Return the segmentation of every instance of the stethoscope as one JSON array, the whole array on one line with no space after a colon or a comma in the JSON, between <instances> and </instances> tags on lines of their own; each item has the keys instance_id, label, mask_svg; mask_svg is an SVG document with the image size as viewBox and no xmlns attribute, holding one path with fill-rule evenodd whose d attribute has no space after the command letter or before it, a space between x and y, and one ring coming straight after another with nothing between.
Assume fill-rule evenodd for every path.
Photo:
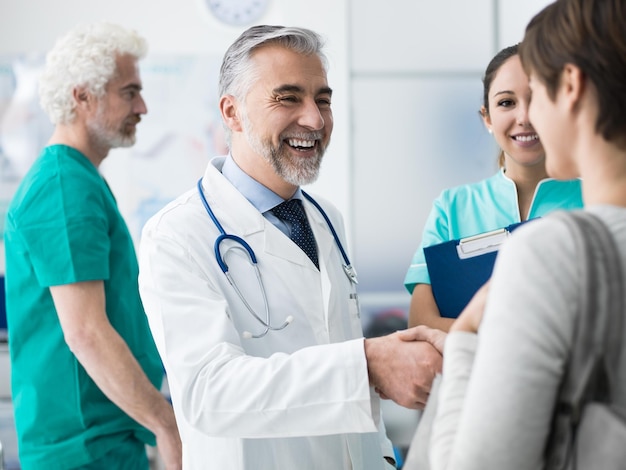
<instances>
[{"instance_id":1,"label":"stethoscope","mask_svg":"<svg viewBox=\"0 0 626 470\"><path fill-rule=\"evenodd\" d=\"M217 262L228 281L252 316L265 328L261 334L255 335L248 331L243 331L242 336L247 339L264 337L270 330L277 331L284 329L293 321L293 316L289 315L281 325L277 327L271 325L270 314L266 293L257 263L256 255L248 243L240 237L226 232L210 207L206 199L202 186L202 177L197 184L199 194L206 211L220 233L214 243L214 250ZM224 240L230 240L240 246L230 245L226 252L230 249L238 249L246 253L254 270L263 298L265 313L265 321L251 308L229 272L229 268L224 260L224 256L221 252L220 245ZM352 266L337 234L329 218L321 206L306 192L302 191L303 196L316 207L326 222L343 259L342 267L346 275L352 284L358 284L356 272Z\"/></svg>"}]
</instances>

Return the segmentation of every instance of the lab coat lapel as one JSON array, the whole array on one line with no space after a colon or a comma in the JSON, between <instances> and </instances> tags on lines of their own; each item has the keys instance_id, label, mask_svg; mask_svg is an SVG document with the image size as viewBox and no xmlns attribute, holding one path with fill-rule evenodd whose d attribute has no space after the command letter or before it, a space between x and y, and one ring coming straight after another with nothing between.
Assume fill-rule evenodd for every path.
<instances>
[{"instance_id":1,"label":"lab coat lapel","mask_svg":"<svg viewBox=\"0 0 626 470\"><path fill-rule=\"evenodd\" d=\"M265 252L270 255L278 257L289 261L299 266L316 270L317 269L301 248L292 241L281 231L269 222L266 222L265 235Z\"/></svg>"},{"instance_id":2,"label":"lab coat lapel","mask_svg":"<svg viewBox=\"0 0 626 470\"><path fill-rule=\"evenodd\" d=\"M312 204L307 201L305 204L305 209L312 229L315 237L318 250L318 256L320 263L320 270L322 267L322 262L325 266L329 266L329 259L335 243L331 232L325 220L320 212Z\"/></svg>"},{"instance_id":3,"label":"lab coat lapel","mask_svg":"<svg viewBox=\"0 0 626 470\"><path fill-rule=\"evenodd\" d=\"M245 238L263 232L265 228L265 218L256 209L221 173L224 157L219 157L212 160L208 166L204 176L203 183L204 188L218 188L218 192L205 190L205 196L226 232Z\"/></svg>"},{"instance_id":4,"label":"lab coat lapel","mask_svg":"<svg viewBox=\"0 0 626 470\"><path fill-rule=\"evenodd\" d=\"M284 234L270 223L238 190L225 179L221 172L225 156L212 159L205 173L203 184L204 188L217 187L219 191L205 191L209 203L223 226L228 233L236 234L256 246L260 240L256 238L264 235L264 250L267 254L285 259L297 265L316 271L318 270L303 251ZM311 211L318 211L309 204L305 209L312 226ZM315 229L314 232L317 241L317 235Z\"/></svg>"},{"instance_id":5,"label":"lab coat lapel","mask_svg":"<svg viewBox=\"0 0 626 470\"><path fill-rule=\"evenodd\" d=\"M305 203L305 210L316 240L320 265L319 271L300 247L289 239L285 234L269 222L266 223L265 238L266 255L280 257L292 264L292 275L298 277L299 281L298 295L302 304L307 307L297 314L303 314L307 317L307 321L315 335L318 343L329 343L328 328L328 314L330 291L330 283L326 266L329 250L328 231L319 227L319 222L316 217L317 209L310 205Z\"/></svg>"},{"instance_id":6,"label":"lab coat lapel","mask_svg":"<svg viewBox=\"0 0 626 470\"><path fill-rule=\"evenodd\" d=\"M328 328L329 318L330 300L333 287L330 274L329 273L339 260L331 258L335 256L333 248L335 244L334 238L325 220L320 212L311 203L307 202L305 207L317 244L320 269L320 282L323 300L324 312L324 320Z\"/></svg>"}]
</instances>

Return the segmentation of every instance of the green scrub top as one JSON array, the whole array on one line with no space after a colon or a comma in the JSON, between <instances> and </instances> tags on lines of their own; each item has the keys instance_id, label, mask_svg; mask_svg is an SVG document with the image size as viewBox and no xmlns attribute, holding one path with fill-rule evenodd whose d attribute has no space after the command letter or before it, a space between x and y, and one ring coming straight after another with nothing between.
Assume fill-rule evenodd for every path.
<instances>
[{"instance_id":1,"label":"green scrub top","mask_svg":"<svg viewBox=\"0 0 626 470\"><path fill-rule=\"evenodd\" d=\"M420 283L431 284L422 248L449 241L467 237L502 228L521 221L515 183L502 170L493 176L480 182L444 190L434 203L426 222L420 246L414 255L404 281L405 288L412 293L416 284ZM537 185L530 209L528 219L539 218L557 209L570 210L583 208L581 180L559 181L551 178L543 180Z\"/></svg>"},{"instance_id":2,"label":"green scrub top","mask_svg":"<svg viewBox=\"0 0 626 470\"><path fill-rule=\"evenodd\" d=\"M5 231L7 314L12 374L12 390L21 466L25 469L66 469L83 465L100 457L132 435L141 441L154 445L154 436L124 413L102 393L66 345L49 289L53 286L93 280L104 280L107 315L112 325L122 337L155 387L160 388L163 377L162 365L145 316L138 290L138 267L133 242L110 189L93 164L77 150L63 145L46 147L21 183L8 208Z\"/></svg>"}]
</instances>

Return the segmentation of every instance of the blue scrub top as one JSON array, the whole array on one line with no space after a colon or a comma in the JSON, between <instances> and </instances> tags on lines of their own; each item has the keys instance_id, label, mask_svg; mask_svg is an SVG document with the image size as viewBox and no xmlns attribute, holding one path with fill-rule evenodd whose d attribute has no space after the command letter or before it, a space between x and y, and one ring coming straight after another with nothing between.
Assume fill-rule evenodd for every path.
<instances>
[{"instance_id":1,"label":"blue scrub top","mask_svg":"<svg viewBox=\"0 0 626 470\"><path fill-rule=\"evenodd\" d=\"M405 278L404 285L411 294L416 284L420 283L431 284L423 252L425 247L498 229L521 221L516 185L512 180L505 175L504 170L500 170L497 174L485 180L475 183L444 190L434 202L433 207L426 222L420 246L415 253ZM566 181L561 181L550 178L541 181L536 188L527 219L538 218L558 209L569 210L583 208L581 181L579 179Z\"/></svg>"}]
</instances>

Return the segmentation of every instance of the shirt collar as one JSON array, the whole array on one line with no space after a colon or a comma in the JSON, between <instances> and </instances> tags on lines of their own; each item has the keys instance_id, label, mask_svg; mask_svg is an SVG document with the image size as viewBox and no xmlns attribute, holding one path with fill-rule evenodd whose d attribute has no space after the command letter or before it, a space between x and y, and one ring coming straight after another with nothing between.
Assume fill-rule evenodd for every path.
<instances>
[{"instance_id":1,"label":"shirt collar","mask_svg":"<svg viewBox=\"0 0 626 470\"><path fill-rule=\"evenodd\" d=\"M239 167L230 154L225 159L222 169L223 176L261 213L265 213L284 201L284 199L254 179L246 173ZM291 199L302 199L302 193L299 187Z\"/></svg>"}]
</instances>

